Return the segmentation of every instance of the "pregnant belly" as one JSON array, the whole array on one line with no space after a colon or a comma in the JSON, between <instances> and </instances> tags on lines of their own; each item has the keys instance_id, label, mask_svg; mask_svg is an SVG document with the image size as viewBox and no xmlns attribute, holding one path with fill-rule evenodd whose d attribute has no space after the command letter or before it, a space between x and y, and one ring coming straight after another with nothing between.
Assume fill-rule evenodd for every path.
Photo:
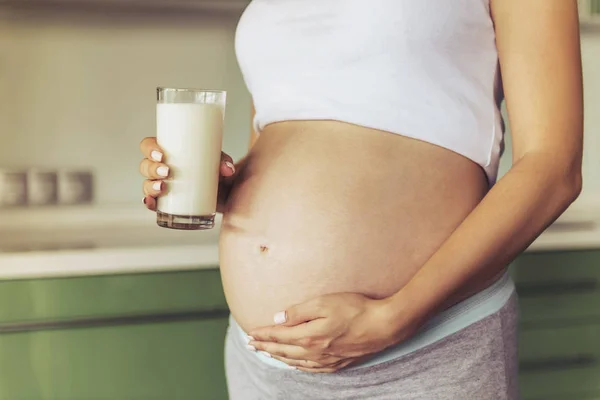
<instances>
[{"instance_id":1,"label":"pregnant belly","mask_svg":"<svg viewBox=\"0 0 600 400\"><path fill-rule=\"evenodd\" d=\"M342 292L359 292L375 298L387 297L402 288L483 197L488 186L481 167L454 152L417 140L339 122L279 122L267 127L241 167L229 199L221 230L220 245L221 270L226 297L234 317L244 330L271 324L273 314L289 306L327 293Z\"/></svg>"}]
</instances>

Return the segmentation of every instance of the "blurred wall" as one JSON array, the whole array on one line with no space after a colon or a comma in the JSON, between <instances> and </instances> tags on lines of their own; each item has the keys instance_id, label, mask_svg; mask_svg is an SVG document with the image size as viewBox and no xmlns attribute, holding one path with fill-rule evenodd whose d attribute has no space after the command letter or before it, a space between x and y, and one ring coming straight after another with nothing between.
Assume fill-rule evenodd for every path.
<instances>
[{"instance_id":1,"label":"blurred wall","mask_svg":"<svg viewBox=\"0 0 600 400\"><path fill-rule=\"evenodd\" d=\"M154 110L155 86L167 86L222 88L228 90L228 103L224 149L237 159L245 154L248 143L250 112L250 99L238 69L233 47L234 33L239 14L109 12L105 10L76 12L65 9L57 10L8 12L0 9L0 129L2 143L0 150L0 166L17 167L35 166L48 167L92 167L96 173L98 204L113 204L139 202L141 179L136 171L139 157L137 146L142 137L155 134ZM597 31L582 34L582 47L584 63L586 112L585 195L600 197L600 113L593 111L600 109L600 35ZM501 163L501 175L511 166L510 137L507 137L507 149Z\"/></svg>"},{"instance_id":2,"label":"blurred wall","mask_svg":"<svg viewBox=\"0 0 600 400\"><path fill-rule=\"evenodd\" d=\"M228 91L228 103L224 149L237 159L247 151L250 125L250 99L238 69L233 48L234 31L239 15L170 12L152 13L117 12L99 9L75 12L68 9L50 11L26 10L0 12L0 167L90 167L96 172L96 202L103 205L139 202L142 196L138 144L143 137L155 135L155 86L166 86L224 89Z\"/></svg>"}]
</instances>

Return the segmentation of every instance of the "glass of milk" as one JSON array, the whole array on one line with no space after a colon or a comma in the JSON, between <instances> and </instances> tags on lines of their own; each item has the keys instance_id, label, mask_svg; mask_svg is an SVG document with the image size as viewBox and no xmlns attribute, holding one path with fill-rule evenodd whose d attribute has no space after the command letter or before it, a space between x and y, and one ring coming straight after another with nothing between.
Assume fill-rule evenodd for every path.
<instances>
[{"instance_id":1,"label":"glass of milk","mask_svg":"<svg viewBox=\"0 0 600 400\"><path fill-rule=\"evenodd\" d=\"M165 193L157 199L157 224L162 227L187 230L210 229L214 227L222 145L223 125L226 103L226 91L167 88L157 88L157 142L164 152L163 162L169 166L169 176L165 181Z\"/></svg>"}]
</instances>

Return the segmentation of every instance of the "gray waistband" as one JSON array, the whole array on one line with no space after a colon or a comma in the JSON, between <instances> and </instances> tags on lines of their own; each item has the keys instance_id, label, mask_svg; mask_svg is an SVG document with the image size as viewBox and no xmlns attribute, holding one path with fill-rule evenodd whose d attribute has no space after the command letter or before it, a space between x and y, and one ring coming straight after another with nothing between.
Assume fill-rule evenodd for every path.
<instances>
[{"instance_id":1,"label":"gray waistband","mask_svg":"<svg viewBox=\"0 0 600 400\"><path fill-rule=\"evenodd\" d=\"M439 314L433 318L412 338L380 353L366 362L352 366L348 369L361 368L376 365L405 355L436 342L473 324L482 319L499 311L507 302L515 290L514 283L507 272L489 287ZM275 367L286 368L286 364L278 360L266 356L259 352L255 352L256 356L265 363ZM238 332L244 342L248 343L248 337L234 320L230 318L230 326Z\"/></svg>"}]
</instances>

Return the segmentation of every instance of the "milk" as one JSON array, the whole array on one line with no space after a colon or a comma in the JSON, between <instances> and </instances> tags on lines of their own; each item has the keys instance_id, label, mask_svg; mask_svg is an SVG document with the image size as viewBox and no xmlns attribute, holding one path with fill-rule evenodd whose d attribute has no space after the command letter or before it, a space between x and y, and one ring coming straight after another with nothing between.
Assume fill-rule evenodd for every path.
<instances>
[{"instance_id":1,"label":"milk","mask_svg":"<svg viewBox=\"0 0 600 400\"><path fill-rule=\"evenodd\" d=\"M217 104L162 104L157 104L157 142L164 152L164 161L170 168L170 174L166 181L166 194L159 197L157 206L158 210L164 213L181 216L211 216L215 214L216 210L222 140L224 110Z\"/></svg>"}]
</instances>

